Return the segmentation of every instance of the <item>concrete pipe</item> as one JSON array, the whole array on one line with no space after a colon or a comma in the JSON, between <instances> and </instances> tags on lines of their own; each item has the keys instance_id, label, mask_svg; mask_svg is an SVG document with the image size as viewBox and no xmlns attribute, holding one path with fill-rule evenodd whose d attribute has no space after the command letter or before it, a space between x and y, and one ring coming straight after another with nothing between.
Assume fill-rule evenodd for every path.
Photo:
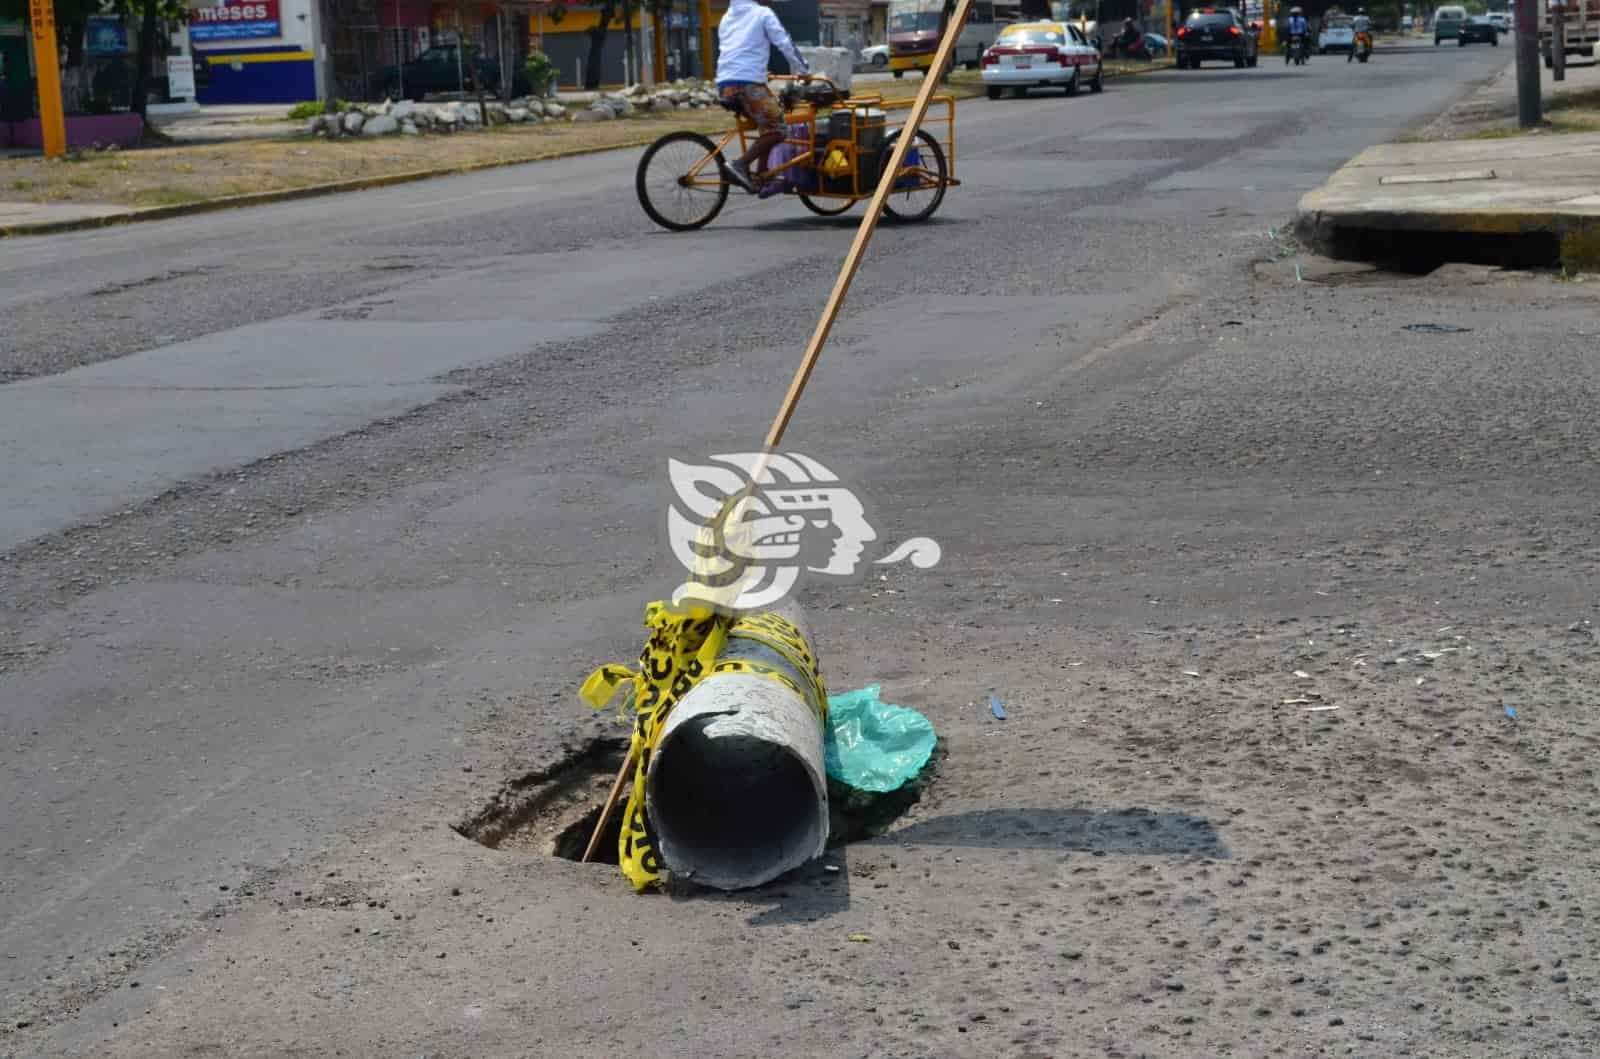
<instances>
[{"instance_id":1,"label":"concrete pipe","mask_svg":"<svg viewBox=\"0 0 1600 1059\"><path fill-rule=\"evenodd\" d=\"M760 886L822 854L830 829L820 705L775 681L749 672L723 672L704 677L673 709L665 723L646 778L646 809L661 862L675 875L724 891ZM773 666L804 689L810 680L784 655L765 644L737 637L737 626L717 660L739 659ZM797 609L788 605L775 612L806 634Z\"/></svg>"}]
</instances>

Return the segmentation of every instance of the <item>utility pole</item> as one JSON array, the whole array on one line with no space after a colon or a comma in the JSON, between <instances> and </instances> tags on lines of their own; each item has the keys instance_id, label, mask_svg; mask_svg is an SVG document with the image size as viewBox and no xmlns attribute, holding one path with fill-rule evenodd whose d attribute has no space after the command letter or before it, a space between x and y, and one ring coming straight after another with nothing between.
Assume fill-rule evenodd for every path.
<instances>
[{"instance_id":1,"label":"utility pole","mask_svg":"<svg viewBox=\"0 0 1600 1059\"><path fill-rule=\"evenodd\" d=\"M1565 27L1566 5L1564 0L1549 0L1549 9L1552 25L1552 50L1553 80L1559 82L1565 80Z\"/></svg>"},{"instance_id":2,"label":"utility pole","mask_svg":"<svg viewBox=\"0 0 1600 1059\"><path fill-rule=\"evenodd\" d=\"M59 67L59 50L54 19L53 0L30 0L30 19L33 42L43 147L46 158L58 158L65 155L67 146Z\"/></svg>"},{"instance_id":3,"label":"utility pole","mask_svg":"<svg viewBox=\"0 0 1600 1059\"><path fill-rule=\"evenodd\" d=\"M1516 15L1517 39L1516 67L1517 77L1518 121L1520 128L1531 128L1539 123L1542 111L1538 33L1538 0L1517 0Z\"/></svg>"},{"instance_id":4,"label":"utility pole","mask_svg":"<svg viewBox=\"0 0 1600 1059\"><path fill-rule=\"evenodd\" d=\"M715 76L714 34L716 26L712 19L710 0L699 0L698 7L699 18L700 58L701 80L706 81L714 80Z\"/></svg>"}]
</instances>

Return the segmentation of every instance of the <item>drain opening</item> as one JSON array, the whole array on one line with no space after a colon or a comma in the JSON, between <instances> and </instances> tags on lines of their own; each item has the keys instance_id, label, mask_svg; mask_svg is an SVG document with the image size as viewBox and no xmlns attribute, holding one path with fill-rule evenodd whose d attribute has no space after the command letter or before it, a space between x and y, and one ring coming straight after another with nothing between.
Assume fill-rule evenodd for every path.
<instances>
[{"instance_id":1,"label":"drain opening","mask_svg":"<svg viewBox=\"0 0 1600 1059\"><path fill-rule=\"evenodd\" d=\"M1553 232L1530 231L1517 233L1409 232L1402 236L1390 231L1358 228L1338 228L1334 233L1325 253L1335 259L1372 262L1392 272L1416 276L1425 275L1448 263L1475 264L1527 269L1558 267L1562 261L1561 239Z\"/></svg>"},{"instance_id":2,"label":"drain opening","mask_svg":"<svg viewBox=\"0 0 1600 1059\"><path fill-rule=\"evenodd\" d=\"M487 806L453 828L459 833L491 849L534 853L580 861L627 747L626 739L596 739L552 768L512 780ZM946 755L946 742L940 738L930 759L916 779L887 794L861 792L829 780L830 848L874 838L888 830L921 799L935 780ZM615 865L623 813L619 803L598 846L593 862Z\"/></svg>"}]
</instances>

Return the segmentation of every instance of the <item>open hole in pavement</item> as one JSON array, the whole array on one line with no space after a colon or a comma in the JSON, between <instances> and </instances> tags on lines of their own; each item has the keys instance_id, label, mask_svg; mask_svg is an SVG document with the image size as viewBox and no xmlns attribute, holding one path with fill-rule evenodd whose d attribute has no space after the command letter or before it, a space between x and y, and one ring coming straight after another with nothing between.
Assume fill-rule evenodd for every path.
<instances>
[{"instance_id":1,"label":"open hole in pavement","mask_svg":"<svg viewBox=\"0 0 1600 1059\"><path fill-rule=\"evenodd\" d=\"M628 743L625 738L597 738L584 745L550 767L509 781L486 806L454 827L457 832L491 849L529 852L580 860L616 772L621 766ZM595 863L617 864L617 841L622 813L614 812L608 830L596 852Z\"/></svg>"},{"instance_id":2,"label":"open hole in pavement","mask_svg":"<svg viewBox=\"0 0 1600 1059\"><path fill-rule=\"evenodd\" d=\"M459 833L491 849L539 853L575 861L581 859L627 746L626 739L595 739L555 765L508 782L490 803L453 828ZM829 780L830 848L880 836L920 800L934 780L947 751L942 738L920 775L894 792L868 795ZM594 863L617 864L617 843L623 815L620 803L597 850Z\"/></svg>"},{"instance_id":3,"label":"open hole in pavement","mask_svg":"<svg viewBox=\"0 0 1600 1059\"><path fill-rule=\"evenodd\" d=\"M1373 262L1390 271L1414 275L1425 275L1448 263L1492 265L1508 268L1554 268L1561 263L1561 244L1556 233L1535 231L1512 233L1440 232L1398 232L1355 228L1339 228L1334 235L1329 256L1340 259Z\"/></svg>"}]
</instances>

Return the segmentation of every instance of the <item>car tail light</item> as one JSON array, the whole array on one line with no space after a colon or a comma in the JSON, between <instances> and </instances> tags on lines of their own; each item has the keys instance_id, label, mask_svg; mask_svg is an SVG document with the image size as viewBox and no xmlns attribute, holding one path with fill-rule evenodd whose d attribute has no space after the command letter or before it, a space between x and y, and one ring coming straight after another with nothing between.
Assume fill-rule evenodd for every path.
<instances>
[{"instance_id":1,"label":"car tail light","mask_svg":"<svg viewBox=\"0 0 1600 1059\"><path fill-rule=\"evenodd\" d=\"M1240 29L1236 26L1229 26L1229 35L1233 37L1239 37L1242 35Z\"/></svg>"},{"instance_id":2,"label":"car tail light","mask_svg":"<svg viewBox=\"0 0 1600 1059\"><path fill-rule=\"evenodd\" d=\"M983 52L980 62L981 66L997 65L999 60L999 56L991 50Z\"/></svg>"},{"instance_id":3,"label":"car tail light","mask_svg":"<svg viewBox=\"0 0 1600 1059\"><path fill-rule=\"evenodd\" d=\"M1190 31L1189 27L1183 27L1178 30L1177 35L1179 39L1185 38L1189 35Z\"/></svg>"}]
</instances>

